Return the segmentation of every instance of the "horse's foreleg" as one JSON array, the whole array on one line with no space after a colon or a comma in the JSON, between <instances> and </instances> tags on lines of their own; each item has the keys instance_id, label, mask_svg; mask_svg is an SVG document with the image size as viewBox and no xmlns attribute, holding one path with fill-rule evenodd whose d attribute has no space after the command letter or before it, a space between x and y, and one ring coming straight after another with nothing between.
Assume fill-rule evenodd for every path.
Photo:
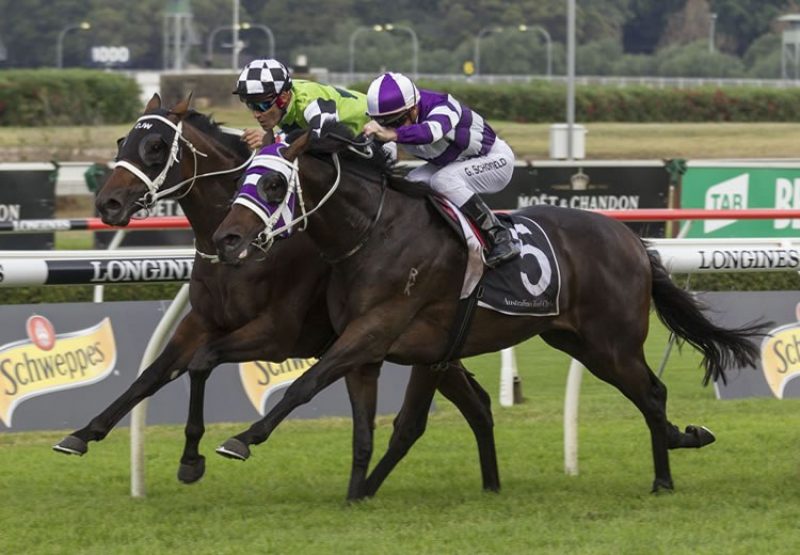
<instances>
[{"instance_id":1,"label":"horse's foreleg","mask_svg":"<svg viewBox=\"0 0 800 555\"><path fill-rule=\"evenodd\" d=\"M205 459L199 452L199 444L205 432L204 419L204 397L206 383L211 371L207 371L195 372L190 372L190 390L189 411L185 431L185 444L177 476L180 481L187 484L196 483L205 473Z\"/></svg>"},{"instance_id":2,"label":"horse's foreleg","mask_svg":"<svg viewBox=\"0 0 800 555\"><path fill-rule=\"evenodd\" d=\"M322 358L288 387L283 397L268 413L265 417L251 425L249 429L226 441L216 450L220 455L245 461L250 455L249 445L256 445L266 441L275 428L298 406L308 402L320 391L358 366L369 364L379 364L385 357L393 337L380 336L372 331L382 329L380 314L374 325L369 321L364 321L363 325L351 323L340 337Z\"/></svg>"},{"instance_id":3,"label":"horse's foreleg","mask_svg":"<svg viewBox=\"0 0 800 555\"><path fill-rule=\"evenodd\" d=\"M308 402L320 391L349 372L352 366L337 365L329 363L327 357L314 365L305 372L287 388L282 399L269 411L265 417L251 425L249 429L225 441L216 451L220 455L233 459L246 460L250 455L249 445L257 445L266 441L277 426L297 407Z\"/></svg>"},{"instance_id":4,"label":"horse's foreleg","mask_svg":"<svg viewBox=\"0 0 800 555\"><path fill-rule=\"evenodd\" d=\"M188 484L201 479L205 471L205 459L199 452L199 444L205 432L204 421L204 397L206 381L214 367L222 363L256 360L267 358L281 359L286 358L285 347L277 344L289 344L275 328L274 318L268 318L266 313L233 331L219 337L209 338L194 353L188 366L191 384L189 410L185 431L186 440L178 472L178 480Z\"/></svg>"},{"instance_id":5,"label":"horse's foreleg","mask_svg":"<svg viewBox=\"0 0 800 555\"><path fill-rule=\"evenodd\" d=\"M402 407L393 423L393 431L387 451L373 470L367 480L366 495L373 496L386 478L425 430L432 400L439 380L443 377L443 373L434 371L427 366L413 366Z\"/></svg>"},{"instance_id":6,"label":"horse's foreleg","mask_svg":"<svg viewBox=\"0 0 800 555\"><path fill-rule=\"evenodd\" d=\"M347 497L349 501L363 498L366 494L366 477L373 450L374 425L377 401L377 382L380 372L380 365L371 365L360 368L348 373L345 377L346 384L352 409L353 421L353 459Z\"/></svg>"},{"instance_id":7,"label":"horse's foreleg","mask_svg":"<svg viewBox=\"0 0 800 555\"><path fill-rule=\"evenodd\" d=\"M183 373L191 355L204 338L204 334L197 326L191 312L181 323L175 333L156 360L142 372L127 390L98 415L91 420L88 425L74 432L53 447L54 451L70 454L83 455L88 451L88 441L100 441L109 433L112 428L142 400L150 396Z\"/></svg>"},{"instance_id":8,"label":"horse's foreleg","mask_svg":"<svg viewBox=\"0 0 800 555\"><path fill-rule=\"evenodd\" d=\"M484 490L496 492L500 490L500 482L494 436L490 396L459 362L453 362L447 369L438 386L439 391L458 408L469 424L475 436L478 448L483 486Z\"/></svg>"},{"instance_id":9,"label":"horse's foreleg","mask_svg":"<svg viewBox=\"0 0 800 555\"><path fill-rule=\"evenodd\" d=\"M281 326L273 311L264 313L236 330L208 341L201 345L194 354L188 366L189 372L203 372L211 369L222 363L231 363L255 360L282 360L288 357L293 340L282 335L284 329L295 330L297 326Z\"/></svg>"}]
</instances>

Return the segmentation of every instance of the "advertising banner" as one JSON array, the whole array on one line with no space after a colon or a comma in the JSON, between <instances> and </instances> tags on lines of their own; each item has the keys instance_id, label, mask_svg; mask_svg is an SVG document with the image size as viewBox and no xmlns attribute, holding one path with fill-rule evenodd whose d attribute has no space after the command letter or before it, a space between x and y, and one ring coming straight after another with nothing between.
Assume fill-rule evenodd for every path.
<instances>
[{"instance_id":1,"label":"advertising banner","mask_svg":"<svg viewBox=\"0 0 800 555\"><path fill-rule=\"evenodd\" d=\"M580 209L603 210L628 210L650 208L667 208L669 201L669 175L662 161L578 161L574 162L538 161L528 165L518 164L515 168L512 180L506 188L499 193L484 196L490 208L510 210L540 204L546 204ZM664 237L664 222L650 222L642 223L630 222L629 226L643 237Z\"/></svg>"},{"instance_id":2,"label":"advertising banner","mask_svg":"<svg viewBox=\"0 0 800 555\"><path fill-rule=\"evenodd\" d=\"M744 326L758 320L773 323L765 330L767 335L752 339L760 346L760 359L757 367L735 368L726 369L727 383L717 382L714 386L719 399L734 399L750 397L800 398L800 371L800 291L754 291L750 292L709 292L700 294L699 299L711 308L706 314L716 324L731 328Z\"/></svg>"},{"instance_id":3,"label":"advertising banner","mask_svg":"<svg viewBox=\"0 0 800 555\"><path fill-rule=\"evenodd\" d=\"M51 163L0 163L0 222L34 219L49 219L55 216L55 165ZM32 250L53 249L54 235L50 233L15 235L0 235L0 250Z\"/></svg>"},{"instance_id":4,"label":"advertising banner","mask_svg":"<svg viewBox=\"0 0 800 555\"><path fill-rule=\"evenodd\" d=\"M0 432L31 430L71 430L83 427L128 388L136 378L143 353L152 332L169 304L166 300L141 302L80 303L0 306L0 317L4 323L0 330ZM251 422L259 419L281 399L285 388L313 364L314 360L291 360L276 362L259 361L240 364L224 364L215 369L208 381L205 402L205 422ZM146 420L151 424L184 423L188 414L189 378L184 374L150 398ZM351 417L351 408L343 380L339 380L293 412L291 418L313 418L327 416ZM408 367L384 363L379 382L378 414L396 413L401 405L409 373ZM128 416L120 424L128 426Z\"/></svg>"},{"instance_id":5,"label":"advertising banner","mask_svg":"<svg viewBox=\"0 0 800 555\"><path fill-rule=\"evenodd\" d=\"M745 209L762 208L795 209L800 208L800 164L767 162L761 163L690 162L682 180L681 208L728 209ZM718 219L692 222L687 238L755 237L797 237L800 233L800 219L753 220Z\"/></svg>"}]
</instances>

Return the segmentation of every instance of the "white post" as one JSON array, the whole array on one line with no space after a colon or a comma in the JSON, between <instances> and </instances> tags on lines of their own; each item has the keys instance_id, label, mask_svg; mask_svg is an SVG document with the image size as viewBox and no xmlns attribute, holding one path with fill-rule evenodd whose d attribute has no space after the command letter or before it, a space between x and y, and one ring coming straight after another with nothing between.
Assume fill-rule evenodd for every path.
<instances>
[{"instance_id":1,"label":"white post","mask_svg":"<svg viewBox=\"0 0 800 555\"><path fill-rule=\"evenodd\" d=\"M145 493L144 435L146 423L147 398L132 409L131 416L130 430L131 452L131 497L144 497ZM179 319L189 301L189 283L182 285L179 291L155 329L147 345L142 358L138 374L148 367L163 349L175 325Z\"/></svg>"},{"instance_id":2,"label":"white post","mask_svg":"<svg viewBox=\"0 0 800 555\"><path fill-rule=\"evenodd\" d=\"M581 381L584 367L581 363L574 359L572 359L568 373L564 409L564 459L565 473L568 475L578 475L578 412Z\"/></svg>"},{"instance_id":3,"label":"white post","mask_svg":"<svg viewBox=\"0 0 800 555\"><path fill-rule=\"evenodd\" d=\"M516 360L514 348L510 347L502 350L501 353L500 393L500 397L499 401L501 406L506 407L514 406L514 378L518 376Z\"/></svg>"}]
</instances>

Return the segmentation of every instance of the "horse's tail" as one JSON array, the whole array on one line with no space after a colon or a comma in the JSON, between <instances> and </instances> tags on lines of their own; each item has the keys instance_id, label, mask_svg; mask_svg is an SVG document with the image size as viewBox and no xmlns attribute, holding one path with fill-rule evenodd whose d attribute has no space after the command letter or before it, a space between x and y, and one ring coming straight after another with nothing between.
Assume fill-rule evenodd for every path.
<instances>
[{"instance_id":1,"label":"horse's tail","mask_svg":"<svg viewBox=\"0 0 800 555\"><path fill-rule=\"evenodd\" d=\"M710 379L716 380L720 378L726 384L725 368L734 363L740 367L755 366L760 354L759 347L749 339L764 335L765 324L760 322L749 324L740 328L728 329L717 326L708 319L701 310L703 306L688 292L675 285L655 252L647 250L652 272L652 296L657 314L662 323L680 339L686 341L703 353L705 372L703 384L707 385Z\"/></svg>"}]
</instances>

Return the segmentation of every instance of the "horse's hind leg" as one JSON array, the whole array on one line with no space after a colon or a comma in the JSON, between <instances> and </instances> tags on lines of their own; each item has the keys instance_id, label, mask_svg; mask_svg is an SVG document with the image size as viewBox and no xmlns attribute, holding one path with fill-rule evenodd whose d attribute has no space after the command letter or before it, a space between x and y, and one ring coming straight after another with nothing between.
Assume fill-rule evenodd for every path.
<instances>
[{"instance_id":1,"label":"horse's hind leg","mask_svg":"<svg viewBox=\"0 0 800 555\"><path fill-rule=\"evenodd\" d=\"M478 447L483 486L484 490L496 492L500 490L500 482L494 438L490 396L471 375L465 367L459 362L454 362L446 369L445 374L439 382L438 390L458 408L469 424L475 436Z\"/></svg>"},{"instance_id":2,"label":"horse's hind leg","mask_svg":"<svg viewBox=\"0 0 800 555\"><path fill-rule=\"evenodd\" d=\"M469 424L475 435L478 446L483 488L489 491L499 491L500 485L493 431L493 424L488 393L475 381L459 361L451 362L443 371L437 371L425 366L415 366L412 371L403 405L394 422L394 430L386 453L370 475L367 484L367 495L374 495L387 476L407 453L411 447L424 433L433 396L436 388L458 408Z\"/></svg>"},{"instance_id":3,"label":"horse's hind leg","mask_svg":"<svg viewBox=\"0 0 800 555\"><path fill-rule=\"evenodd\" d=\"M545 332L541 337L548 343L566 352L578 360L597 377L618 388L640 411L644 417L651 435L651 444L655 473L652 492L674 489L669 463L670 434L672 427L666 416L667 389L649 368L644 358L641 342L637 345L633 338L620 336L611 338L603 336L591 343L585 339L593 334L585 334L582 339L568 332Z\"/></svg>"},{"instance_id":4,"label":"horse's hind leg","mask_svg":"<svg viewBox=\"0 0 800 555\"><path fill-rule=\"evenodd\" d=\"M368 468L372 455L374 439L374 425L377 401L377 381L380 374L380 365L370 365L353 370L345 376L345 380L352 409L353 423L353 458L347 500L354 500L361 499L366 496L366 485Z\"/></svg>"},{"instance_id":5,"label":"horse's hind leg","mask_svg":"<svg viewBox=\"0 0 800 555\"><path fill-rule=\"evenodd\" d=\"M419 437L424 433L432 400L442 373L433 371L428 366L413 366L403 403L394 421L392 434L387 451L370 474L367 480L366 495L373 496L389 474L404 456Z\"/></svg>"}]
</instances>

